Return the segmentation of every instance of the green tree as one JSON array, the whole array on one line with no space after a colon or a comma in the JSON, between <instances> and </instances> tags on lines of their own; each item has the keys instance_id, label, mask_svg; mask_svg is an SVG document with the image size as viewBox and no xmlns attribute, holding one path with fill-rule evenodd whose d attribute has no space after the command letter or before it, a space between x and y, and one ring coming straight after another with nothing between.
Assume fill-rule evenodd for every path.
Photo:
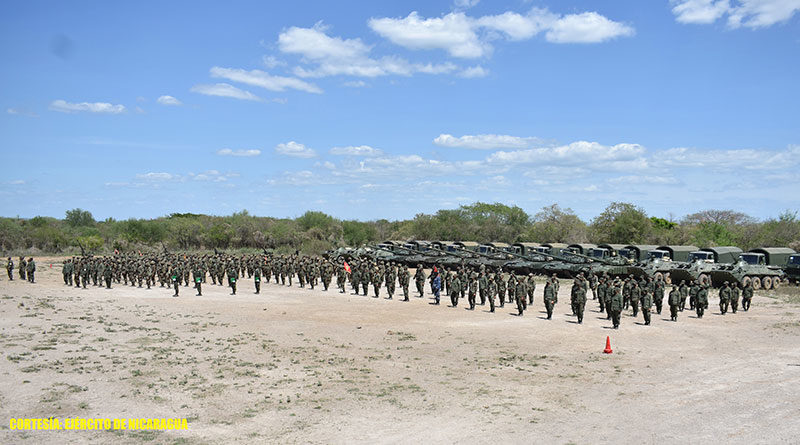
<instances>
[{"instance_id":1,"label":"green tree","mask_svg":"<svg viewBox=\"0 0 800 445\"><path fill-rule=\"evenodd\" d=\"M591 227L592 241L598 243L604 242L613 243L622 243L641 244L648 241L652 232L652 222L641 208L629 203L617 202L612 202L603 212L592 220Z\"/></svg>"},{"instance_id":2,"label":"green tree","mask_svg":"<svg viewBox=\"0 0 800 445\"><path fill-rule=\"evenodd\" d=\"M20 248L24 245L24 230L18 221L10 218L0 218L0 247L4 250L10 250Z\"/></svg>"},{"instance_id":3,"label":"green tree","mask_svg":"<svg viewBox=\"0 0 800 445\"><path fill-rule=\"evenodd\" d=\"M562 209L557 203L544 207L533 217L533 224L524 236L524 241L539 242L539 243L552 242L561 242L578 243L587 241L587 226L570 208Z\"/></svg>"},{"instance_id":4,"label":"green tree","mask_svg":"<svg viewBox=\"0 0 800 445\"><path fill-rule=\"evenodd\" d=\"M66 212L65 220L64 220L67 225L71 227L86 227L93 226L97 223L90 212L79 208L75 208Z\"/></svg>"},{"instance_id":5,"label":"green tree","mask_svg":"<svg viewBox=\"0 0 800 445\"><path fill-rule=\"evenodd\" d=\"M372 224L356 221L342 221L343 236L343 240L346 245L351 246L360 246L373 241L377 241L377 232Z\"/></svg>"}]
</instances>

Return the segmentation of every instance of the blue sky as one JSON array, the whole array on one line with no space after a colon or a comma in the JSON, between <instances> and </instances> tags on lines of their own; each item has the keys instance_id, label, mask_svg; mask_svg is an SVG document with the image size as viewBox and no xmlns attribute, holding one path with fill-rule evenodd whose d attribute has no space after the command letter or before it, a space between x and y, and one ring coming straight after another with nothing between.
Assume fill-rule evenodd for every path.
<instances>
[{"instance_id":1,"label":"blue sky","mask_svg":"<svg viewBox=\"0 0 800 445\"><path fill-rule=\"evenodd\" d=\"M154 217L175 212L226 214L245 209L256 215L291 217L316 209L346 219L399 219L482 200L517 205L532 214L555 201L589 220L613 200L640 204L650 215L675 218L706 208L732 208L764 219L800 206L800 0L450 1L140 2L77 2L5 1L0 6L0 215L9 216L62 215L75 206L90 210L98 218Z\"/></svg>"}]
</instances>

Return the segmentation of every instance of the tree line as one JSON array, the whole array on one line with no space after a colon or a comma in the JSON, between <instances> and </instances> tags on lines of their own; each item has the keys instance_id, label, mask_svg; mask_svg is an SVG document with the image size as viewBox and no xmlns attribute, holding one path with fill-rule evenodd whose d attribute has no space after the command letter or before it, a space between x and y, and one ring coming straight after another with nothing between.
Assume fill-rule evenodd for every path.
<instances>
[{"instance_id":1,"label":"tree line","mask_svg":"<svg viewBox=\"0 0 800 445\"><path fill-rule=\"evenodd\" d=\"M528 242L603 243L712 246L733 245L746 249L764 246L785 246L800 250L800 221L796 212L786 211L774 218L760 220L735 210L707 210L687 215L679 219L650 216L640 207L630 203L613 202L601 213L589 221L583 221L571 209L552 204L532 215L517 206L479 202L454 209L440 210L433 214L418 214L412 219L393 221L382 219L371 221L342 220L318 211L309 211L294 219L253 216L245 210L228 216L176 213L154 219L96 220L89 211L77 208L67 211L63 219L41 216L28 219L16 218L0 218L0 246L6 255L32 252L47 253L78 253L80 246L96 253L169 249L180 250L236 250L269 249L279 252L296 252L316 254L335 247L356 246L388 240L422 240Z\"/></svg>"}]
</instances>

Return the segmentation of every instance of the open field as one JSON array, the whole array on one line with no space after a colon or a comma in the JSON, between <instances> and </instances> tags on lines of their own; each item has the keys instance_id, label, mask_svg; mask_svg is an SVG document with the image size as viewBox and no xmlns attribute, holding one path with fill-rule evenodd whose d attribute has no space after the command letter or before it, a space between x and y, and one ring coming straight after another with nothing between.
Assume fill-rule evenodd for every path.
<instances>
[{"instance_id":1,"label":"open field","mask_svg":"<svg viewBox=\"0 0 800 445\"><path fill-rule=\"evenodd\" d=\"M537 287L535 305L519 318L512 304L489 314L488 305L469 312L462 307L430 306L427 297L406 303L374 298L267 284L254 296L251 280L242 279L236 297L226 287L205 285L202 298L185 286L177 299L168 288L140 289L115 284L114 289L65 287L58 268L48 269L49 259L37 258L37 284L0 279L0 443L350 443L354 442L453 443L700 443L714 440L729 443L796 443L800 428L800 291L794 287L767 294L757 291L751 311L719 316L715 291L702 321L686 310L672 323L667 309L648 326L627 314L616 332L589 300L584 325L578 325L570 314L567 281L562 284L554 320L544 320L541 285ZM9 431L8 418L45 417L177 417L190 419L187 431ZM611 336L614 354L602 354L607 334Z\"/></svg>"}]
</instances>

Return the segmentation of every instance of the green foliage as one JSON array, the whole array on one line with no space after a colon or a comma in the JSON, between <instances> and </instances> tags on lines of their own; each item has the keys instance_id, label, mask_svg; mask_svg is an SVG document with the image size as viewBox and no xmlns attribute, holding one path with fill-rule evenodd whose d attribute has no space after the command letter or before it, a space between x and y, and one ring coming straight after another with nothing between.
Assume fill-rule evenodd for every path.
<instances>
[{"instance_id":1,"label":"green foliage","mask_svg":"<svg viewBox=\"0 0 800 445\"><path fill-rule=\"evenodd\" d=\"M104 244L104 240L100 236L94 235L79 237L78 240L88 252L93 252L97 251L102 248Z\"/></svg>"},{"instance_id":2,"label":"green foliage","mask_svg":"<svg viewBox=\"0 0 800 445\"><path fill-rule=\"evenodd\" d=\"M555 204L543 208L532 217L521 208L500 203L476 203L452 209L444 209L431 214L418 214L411 219L400 221L379 220L371 221L340 220L320 211L309 211L294 220L254 216L245 210L224 217L187 213L175 213L156 219L131 219L120 221L109 218L97 223L89 212L81 209L68 210L65 220L39 216L30 219L0 218L0 247L5 251L36 249L47 252L59 252L66 248L76 249L79 241L89 250L162 250L162 242L171 250L216 249L222 250L267 248L280 253L315 253L342 246L360 246L387 240L498 241L510 243L522 241L579 243L584 242L695 245L699 247L734 245L746 250L761 246L800 246L800 220L796 211L785 211L777 217L760 222L745 214L730 210L706 210L686 216L678 222L646 215L643 210L629 203L612 203L587 226L571 209L563 209Z\"/></svg>"},{"instance_id":3,"label":"green foliage","mask_svg":"<svg viewBox=\"0 0 800 445\"><path fill-rule=\"evenodd\" d=\"M601 214L594 218L591 225L592 239L595 242L623 243L642 244L649 238L652 232L652 222L641 208L629 203L612 202Z\"/></svg>"},{"instance_id":4,"label":"green foliage","mask_svg":"<svg viewBox=\"0 0 800 445\"><path fill-rule=\"evenodd\" d=\"M371 224L357 221L343 221L342 224L344 244L350 246L360 246L373 241L384 241L377 239L377 232Z\"/></svg>"},{"instance_id":5,"label":"green foliage","mask_svg":"<svg viewBox=\"0 0 800 445\"><path fill-rule=\"evenodd\" d=\"M562 209L556 203L541 209L533 218L533 224L527 231L523 241L544 243L547 242L564 242L577 243L587 241L587 226L570 208Z\"/></svg>"},{"instance_id":6,"label":"green foliage","mask_svg":"<svg viewBox=\"0 0 800 445\"><path fill-rule=\"evenodd\" d=\"M24 230L21 221L9 218L0 218L0 247L5 251L23 247L24 241Z\"/></svg>"},{"instance_id":7,"label":"green foliage","mask_svg":"<svg viewBox=\"0 0 800 445\"><path fill-rule=\"evenodd\" d=\"M650 217L650 220L654 228L662 230L671 230L677 227L677 223L669 221L665 219L656 217Z\"/></svg>"},{"instance_id":8,"label":"green foliage","mask_svg":"<svg viewBox=\"0 0 800 445\"><path fill-rule=\"evenodd\" d=\"M736 238L726 225L719 223L708 221L699 223L694 233L693 240L695 245L706 247L723 246L736 245Z\"/></svg>"},{"instance_id":9,"label":"green foliage","mask_svg":"<svg viewBox=\"0 0 800 445\"><path fill-rule=\"evenodd\" d=\"M91 213L90 212L79 208L75 208L66 212L66 215L64 221L68 226L73 227L87 227L94 226L96 223Z\"/></svg>"}]
</instances>

